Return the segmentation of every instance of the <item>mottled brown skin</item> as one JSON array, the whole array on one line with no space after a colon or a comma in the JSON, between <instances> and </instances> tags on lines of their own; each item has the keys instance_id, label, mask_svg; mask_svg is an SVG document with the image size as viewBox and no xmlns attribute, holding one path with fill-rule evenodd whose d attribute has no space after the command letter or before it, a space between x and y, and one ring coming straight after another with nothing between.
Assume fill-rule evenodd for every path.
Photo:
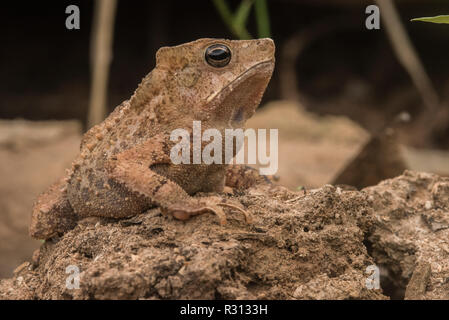
<instances>
[{"instance_id":1,"label":"mottled brown skin","mask_svg":"<svg viewBox=\"0 0 449 320\"><path fill-rule=\"evenodd\" d=\"M174 129L182 128L191 132L194 120L201 121L202 129L216 128L224 134L224 128L241 128L254 113L269 81L274 67L274 42L268 39L237 41L210 39L201 39L196 41L173 47L163 47L157 52L155 68L144 78L132 97L120 105L100 124L89 130L82 139L79 156L75 159L65 178L54 185L45 193L40 196L34 207L30 229L31 236L41 239L47 239L73 228L79 218L94 216L117 218L129 217L138 214L155 205L161 206L162 212L184 220L194 215L206 212L215 212L222 222L226 221L219 202L206 198L191 197L198 192L221 192L225 184L226 165L184 164L175 166L170 159L170 150L174 143L168 138ZM205 61L205 50L214 43L225 44L231 49L232 59L227 66L220 68L213 67ZM228 179L231 186L239 179Z\"/></svg>"}]
</instances>

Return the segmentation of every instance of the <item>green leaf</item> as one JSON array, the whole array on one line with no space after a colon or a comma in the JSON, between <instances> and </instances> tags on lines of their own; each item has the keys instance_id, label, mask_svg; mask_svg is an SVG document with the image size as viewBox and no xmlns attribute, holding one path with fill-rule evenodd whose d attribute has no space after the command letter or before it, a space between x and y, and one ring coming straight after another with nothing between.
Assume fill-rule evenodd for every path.
<instances>
[{"instance_id":1,"label":"green leaf","mask_svg":"<svg viewBox=\"0 0 449 320\"><path fill-rule=\"evenodd\" d=\"M235 22L235 14L233 14L225 0L212 0L215 6L221 17L230 30L237 38L242 39L251 39L252 37L246 29L244 24L242 25L237 25ZM249 8L250 10L253 1L247 1L245 0L240 7L237 13L239 15L238 20L238 24L242 19L244 23L245 22L249 13ZM248 10L248 12L245 11Z\"/></svg>"},{"instance_id":2,"label":"green leaf","mask_svg":"<svg viewBox=\"0 0 449 320\"><path fill-rule=\"evenodd\" d=\"M427 17L415 18L410 21L418 21L435 23L442 24L449 24L449 15L441 15L439 16L431 17Z\"/></svg>"},{"instance_id":3,"label":"green leaf","mask_svg":"<svg viewBox=\"0 0 449 320\"><path fill-rule=\"evenodd\" d=\"M238 27L239 28L245 27L247 20L249 14L253 3L253 1L249 0L244 0L240 3L239 7L234 15L234 25Z\"/></svg>"},{"instance_id":4,"label":"green leaf","mask_svg":"<svg viewBox=\"0 0 449 320\"><path fill-rule=\"evenodd\" d=\"M235 29L239 35L240 39L252 39L251 35L247 32L245 27L247 22L247 19L249 15L253 2L252 0L242 0L239 7L234 15L233 24Z\"/></svg>"},{"instance_id":5,"label":"green leaf","mask_svg":"<svg viewBox=\"0 0 449 320\"><path fill-rule=\"evenodd\" d=\"M255 5L256 17L258 29L259 38L267 38L271 37L270 26L270 22L267 4L266 0L256 0Z\"/></svg>"}]
</instances>

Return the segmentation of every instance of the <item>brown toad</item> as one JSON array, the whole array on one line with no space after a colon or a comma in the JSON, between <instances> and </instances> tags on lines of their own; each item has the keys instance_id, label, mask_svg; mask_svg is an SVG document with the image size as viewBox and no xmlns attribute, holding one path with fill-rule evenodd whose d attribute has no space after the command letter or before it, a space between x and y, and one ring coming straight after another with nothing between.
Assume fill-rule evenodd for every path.
<instances>
[{"instance_id":1,"label":"brown toad","mask_svg":"<svg viewBox=\"0 0 449 320\"><path fill-rule=\"evenodd\" d=\"M271 39L233 41L217 39L200 39L178 46L161 48L156 54L156 66L142 81L131 98L120 105L100 124L90 129L83 137L79 155L74 161L71 169L67 170L67 175L39 197L33 209L30 233L34 238L47 239L73 228L78 219L90 216L121 218L136 215L155 205L161 207L162 212L183 220L200 213L215 212L224 223L224 215L218 203L212 203L207 198L191 197L198 192L221 192L225 184L227 164L173 164L170 159L170 150L173 144L169 136L173 130L181 128L191 132L193 121L201 121L202 131L212 127L224 133L225 128L242 128L248 118L252 116L259 103L273 72L275 47Z\"/></svg>"}]
</instances>

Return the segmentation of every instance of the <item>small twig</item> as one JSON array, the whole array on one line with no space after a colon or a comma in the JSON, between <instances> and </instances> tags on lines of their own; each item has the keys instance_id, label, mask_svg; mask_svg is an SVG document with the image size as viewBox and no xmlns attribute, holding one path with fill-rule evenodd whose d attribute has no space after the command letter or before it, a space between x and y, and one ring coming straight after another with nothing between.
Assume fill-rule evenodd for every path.
<instances>
[{"instance_id":1,"label":"small twig","mask_svg":"<svg viewBox=\"0 0 449 320\"><path fill-rule=\"evenodd\" d=\"M109 66L112 59L112 44L113 40L115 16L117 0L97 0L95 5L94 24L91 40L91 61L92 71L91 94L88 115L88 126L89 128L101 122L106 117L106 105L107 91L109 72Z\"/></svg>"},{"instance_id":2,"label":"small twig","mask_svg":"<svg viewBox=\"0 0 449 320\"><path fill-rule=\"evenodd\" d=\"M304 195L302 195L297 197L284 201L286 202L284 203L288 203L297 202L295 201L302 199L300 198L304 198Z\"/></svg>"},{"instance_id":3,"label":"small twig","mask_svg":"<svg viewBox=\"0 0 449 320\"><path fill-rule=\"evenodd\" d=\"M390 41L399 60L409 74L421 96L424 103L429 111L434 112L438 109L439 102L439 98L437 93L433 86L431 81L412 44L402 23L392 0L375 0L380 8L382 15Z\"/></svg>"}]
</instances>

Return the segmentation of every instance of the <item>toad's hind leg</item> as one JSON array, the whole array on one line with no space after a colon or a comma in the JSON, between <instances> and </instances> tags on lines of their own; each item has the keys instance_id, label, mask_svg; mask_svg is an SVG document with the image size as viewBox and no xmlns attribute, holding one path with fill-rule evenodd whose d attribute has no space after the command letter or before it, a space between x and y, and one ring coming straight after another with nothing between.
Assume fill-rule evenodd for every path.
<instances>
[{"instance_id":1,"label":"toad's hind leg","mask_svg":"<svg viewBox=\"0 0 449 320\"><path fill-rule=\"evenodd\" d=\"M56 183L51 186L48 190L39 196L33 207L31 222L29 232L32 237L38 239L47 239L62 234L75 227L77 220L77 216L71 206L67 197L65 179L61 179Z\"/></svg>"}]
</instances>

